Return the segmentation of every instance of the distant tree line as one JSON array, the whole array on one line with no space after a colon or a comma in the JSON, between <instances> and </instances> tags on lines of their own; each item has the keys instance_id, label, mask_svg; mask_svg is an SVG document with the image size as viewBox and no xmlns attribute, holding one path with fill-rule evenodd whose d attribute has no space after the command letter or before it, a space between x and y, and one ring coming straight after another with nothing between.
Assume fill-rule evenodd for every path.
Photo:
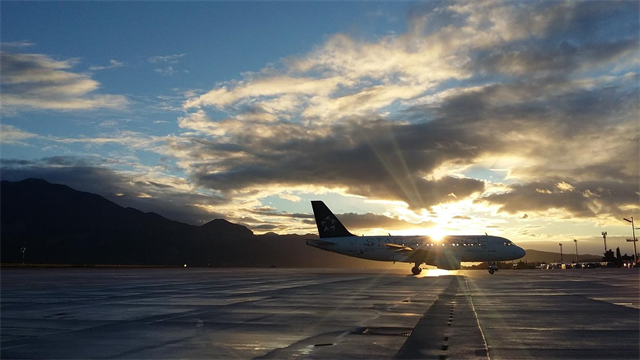
<instances>
[{"instance_id":1,"label":"distant tree line","mask_svg":"<svg viewBox=\"0 0 640 360\"><path fill-rule=\"evenodd\" d=\"M634 258L633 255L627 255L626 253L622 255L619 247L616 248L615 257L613 252L611 248L605 252L602 261L611 264L616 267L623 267L624 262L633 262Z\"/></svg>"}]
</instances>

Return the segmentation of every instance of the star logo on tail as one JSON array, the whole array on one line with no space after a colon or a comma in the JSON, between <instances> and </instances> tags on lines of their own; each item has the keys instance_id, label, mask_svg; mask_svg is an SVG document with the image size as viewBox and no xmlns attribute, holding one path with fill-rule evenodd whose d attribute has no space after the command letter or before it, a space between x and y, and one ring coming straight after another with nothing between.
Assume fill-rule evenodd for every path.
<instances>
[{"instance_id":1,"label":"star logo on tail","mask_svg":"<svg viewBox=\"0 0 640 360\"><path fill-rule=\"evenodd\" d=\"M336 230L336 226L337 220L331 217L332 216L327 216L321 223L324 227L324 231L328 232L329 230L334 231Z\"/></svg>"}]
</instances>

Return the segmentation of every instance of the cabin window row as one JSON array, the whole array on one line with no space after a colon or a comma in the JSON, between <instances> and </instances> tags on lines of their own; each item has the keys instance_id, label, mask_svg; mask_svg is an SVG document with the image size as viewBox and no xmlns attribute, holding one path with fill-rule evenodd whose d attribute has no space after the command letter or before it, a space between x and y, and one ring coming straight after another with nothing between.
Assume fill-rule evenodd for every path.
<instances>
[{"instance_id":1,"label":"cabin window row","mask_svg":"<svg viewBox=\"0 0 640 360\"><path fill-rule=\"evenodd\" d=\"M447 245L454 246L470 246L472 247L477 245L478 246L482 246L485 244L466 243L461 243L463 244L457 243L451 243L447 244L443 243L439 244L431 243L427 243L426 246L443 246Z\"/></svg>"}]
</instances>

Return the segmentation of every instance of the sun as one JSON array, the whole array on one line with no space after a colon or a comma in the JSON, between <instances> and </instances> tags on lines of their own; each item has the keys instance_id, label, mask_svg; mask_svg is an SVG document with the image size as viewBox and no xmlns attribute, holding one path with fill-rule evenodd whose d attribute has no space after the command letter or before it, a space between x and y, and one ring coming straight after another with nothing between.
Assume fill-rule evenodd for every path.
<instances>
[{"instance_id":1,"label":"sun","mask_svg":"<svg viewBox=\"0 0 640 360\"><path fill-rule=\"evenodd\" d=\"M443 229L435 227L436 228L432 228L427 231L428 235L434 240L436 241L440 241L446 234Z\"/></svg>"}]
</instances>

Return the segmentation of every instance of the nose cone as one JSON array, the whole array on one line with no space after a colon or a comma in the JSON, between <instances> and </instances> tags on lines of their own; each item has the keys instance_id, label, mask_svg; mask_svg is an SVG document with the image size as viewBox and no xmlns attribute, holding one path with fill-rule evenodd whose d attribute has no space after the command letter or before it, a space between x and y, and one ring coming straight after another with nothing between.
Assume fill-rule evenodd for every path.
<instances>
[{"instance_id":1,"label":"nose cone","mask_svg":"<svg viewBox=\"0 0 640 360\"><path fill-rule=\"evenodd\" d=\"M520 247L517 247L516 252L516 259L518 259L524 257L526 255L526 251Z\"/></svg>"}]
</instances>

